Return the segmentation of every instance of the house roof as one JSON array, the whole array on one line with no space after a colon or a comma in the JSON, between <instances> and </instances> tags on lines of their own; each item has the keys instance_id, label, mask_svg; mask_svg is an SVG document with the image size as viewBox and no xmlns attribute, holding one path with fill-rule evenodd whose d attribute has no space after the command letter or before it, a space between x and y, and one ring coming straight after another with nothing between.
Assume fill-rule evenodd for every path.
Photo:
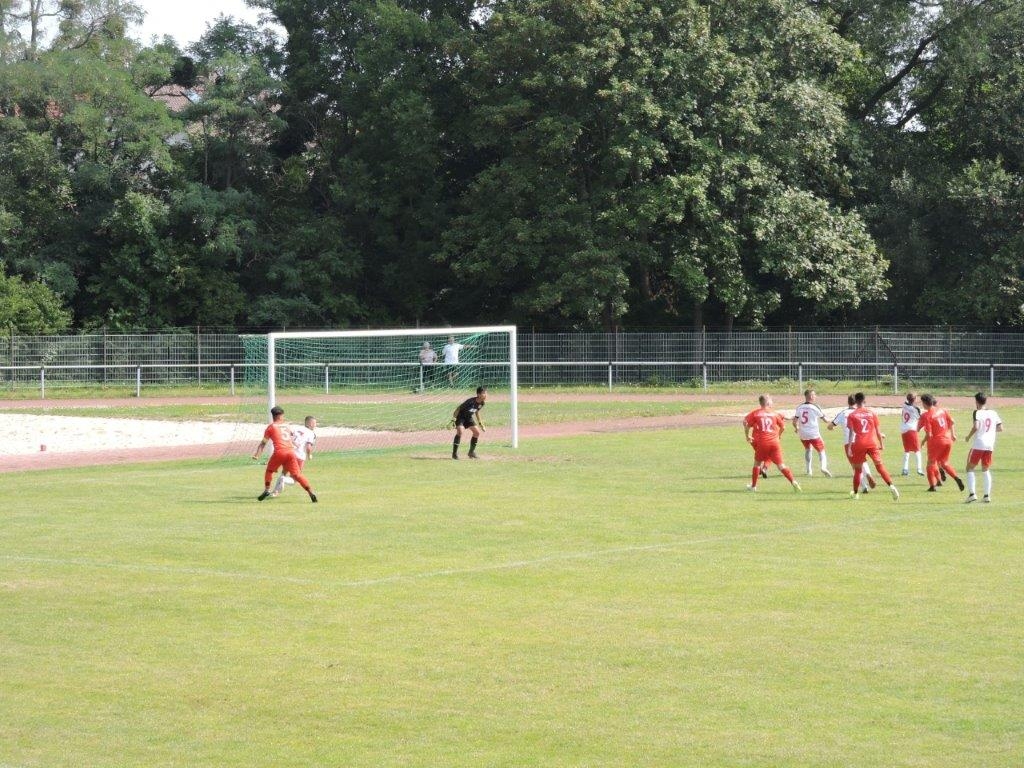
<instances>
[{"instance_id":1,"label":"house roof","mask_svg":"<svg viewBox=\"0 0 1024 768\"><path fill-rule=\"evenodd\" d=\"M179 113L202 99L202 87L189 88L174 84L146 88L147 94L152 98L165 104L171 112Z\"/></svg>"}]
</instances>

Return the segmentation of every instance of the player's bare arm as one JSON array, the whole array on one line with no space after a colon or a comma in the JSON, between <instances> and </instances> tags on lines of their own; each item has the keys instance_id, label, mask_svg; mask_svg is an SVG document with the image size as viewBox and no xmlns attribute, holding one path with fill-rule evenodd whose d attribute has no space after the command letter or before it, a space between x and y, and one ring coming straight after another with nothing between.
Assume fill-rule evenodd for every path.
<instances>
[{"instance_id":1,"label":"player's bare arm","mask_svg":"<svg viewBox=\"0 0 1024 768\"><path fill-rule=\"evenodd\" d=\"M263 438L260 442L255 452L253 453L252 458L254 460L258 460L260 456L263 452L268 442L266 438Z\"/></svg>"}]
</instances>

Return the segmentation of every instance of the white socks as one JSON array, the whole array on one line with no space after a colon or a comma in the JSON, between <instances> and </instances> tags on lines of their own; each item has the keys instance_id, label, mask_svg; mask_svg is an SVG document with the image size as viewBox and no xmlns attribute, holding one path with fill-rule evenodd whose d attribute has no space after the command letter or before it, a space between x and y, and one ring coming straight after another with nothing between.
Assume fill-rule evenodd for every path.
<instances>
[{"instance_id":1,"label":"white socks","mask_svg":"<svg viewBox=\"0 0 1024 768\"><path fill-rule=\"evenodd\" d=\"M992 484L993 482L991 470L986 470L983 472L984 488L984 496L991 496ZM976 495L976 474L973 470L967 473L967 490L970 495Z\"/></svg>"}]
</instances>

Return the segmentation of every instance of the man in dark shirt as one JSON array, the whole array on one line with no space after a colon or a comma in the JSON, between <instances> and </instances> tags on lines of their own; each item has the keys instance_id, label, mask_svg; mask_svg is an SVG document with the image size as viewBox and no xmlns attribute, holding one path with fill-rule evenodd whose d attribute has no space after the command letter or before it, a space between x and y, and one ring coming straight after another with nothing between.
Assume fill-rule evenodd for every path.
<instances>
[{"instance_id":1,"label":"man in dark shirt","mask_svg":"<svg viewBox=\"0 0 1024 768\"><path fill-rule=\"evenodd\" d=\"M475 396L466 400L457 407L453 414L452 424L457 431L453 441L452 450L452 459L459 459L458 452L464 429L468 429L472 434L468 456L473 459L478 458L475 451L481 430L485 431L480 412L484 407L487 396L487 390L483 387L478 387Z\"/></svg>"}]
</instances>

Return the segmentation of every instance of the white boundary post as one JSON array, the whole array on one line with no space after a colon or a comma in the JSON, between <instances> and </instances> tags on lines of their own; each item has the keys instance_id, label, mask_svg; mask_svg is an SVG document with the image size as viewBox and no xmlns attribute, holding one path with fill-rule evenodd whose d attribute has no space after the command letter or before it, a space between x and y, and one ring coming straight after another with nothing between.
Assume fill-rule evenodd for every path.
<instances>
[{"instance_id":1,"label":"white boundary post","mask_svg":"<svg viewBox=\"0 0 1024 768\"><path fill-rule=\"evenodd\" d=\"M267 380L268 402L268 419L270 410L276 403L276 339L278 334L272 333L267 336Z\"/></svg>"},{"instance_id":2,"label":"white boundary post","mask_svg":"<svg viewBox=\"0 0 1024 768\"><path fill-rule=\"evenodd\" d=\"M518 448L519 441L518 428L518 366L517 343L517 326L508 326L510 351L509 358L510 411L511 431L511 442L513 448Z\"/></svg>"}]
</instances>

